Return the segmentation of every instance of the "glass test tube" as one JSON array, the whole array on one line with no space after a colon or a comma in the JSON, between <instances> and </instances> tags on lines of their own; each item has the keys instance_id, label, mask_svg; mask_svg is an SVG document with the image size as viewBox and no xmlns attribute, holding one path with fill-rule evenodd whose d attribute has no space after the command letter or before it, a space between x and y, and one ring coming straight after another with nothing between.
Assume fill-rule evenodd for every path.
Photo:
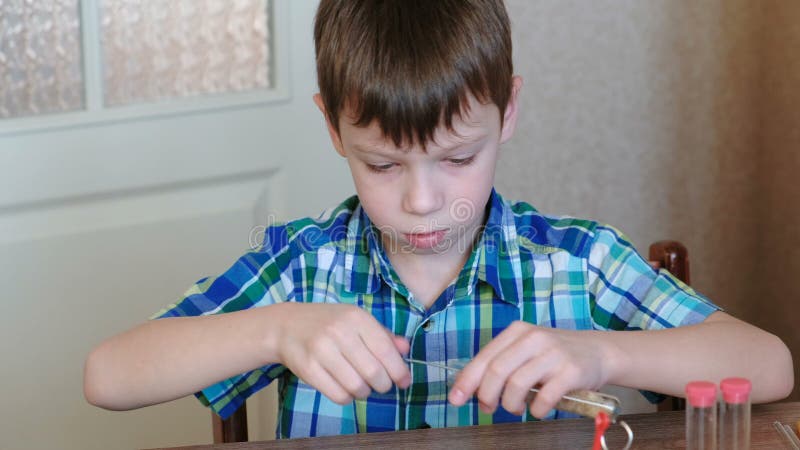
<instances>
[{"instance_id":1,"label":"glass test tube","mask_svg":"<svg viewBox=\"0 0 800 450\"><path fill-rule=\"evenodd\" d=\"M716 384L706 381L694 381L687 384L685 390L687 398L686 417L686 450L717 450L717 411Z\"/></svg>"},{"instance_id":2,"label":"glass test tube","mask_svg":"<svg viewBox=\"0 0 800 450\"><path fill-rule=\"evenodd\" d=\"M720 384L723 401L720 406L719 416L719 448L726 450L746 450L750 448L750 431L751 427L750 416L751 406L750 402L751 382L744 378L725 378Z\"/></svg>"}]
</instances>

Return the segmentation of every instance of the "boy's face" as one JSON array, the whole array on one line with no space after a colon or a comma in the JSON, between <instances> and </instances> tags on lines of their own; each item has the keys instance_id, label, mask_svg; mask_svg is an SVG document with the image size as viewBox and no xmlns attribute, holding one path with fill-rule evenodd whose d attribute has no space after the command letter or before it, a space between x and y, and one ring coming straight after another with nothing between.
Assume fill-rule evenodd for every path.
<instances>
[{"instance_id":1,"label":"boy's face","mask_svg":"<svg viewBox=\"0 0 800 450\"><path fill-rule=\"evenodd\" d=\"M481 104L473 96L469 97L469 112L453 118L453 133L442 124L436 129L433 140L426 144L426 151L418 144L395 146L392 141L384 136L375 121L366 127L353 126L353 116L343 111L338 134L328 123L332 140L338 152L347 159L361 204L373 223L380 231L385 250L392 254L403 253L424 254L457 252L462 254L471 250L472 240L483 223L484 210L491 192L499 145L509 139L513 133L516 119L516 98L522 80L515 76L513 91L504 115L504 122L501 128L498 109L493 103ZM321 100L318 94L314 100L324 112Z\"/></svg>"}]
</instances>

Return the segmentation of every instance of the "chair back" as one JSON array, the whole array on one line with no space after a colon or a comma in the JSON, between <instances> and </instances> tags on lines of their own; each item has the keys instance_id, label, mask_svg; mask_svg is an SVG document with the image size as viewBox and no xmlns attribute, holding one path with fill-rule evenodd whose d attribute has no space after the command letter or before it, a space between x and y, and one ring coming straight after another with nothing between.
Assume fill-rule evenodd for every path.
<instances>
[{"instance_id":1,"label":"chair back","mask_svg":"<svg viewBox=\"0 0 800 450\"><path fill-rule=\"evenodd\" d=\"M211 411L213 434L213 442L216 444L221 443L244 442L248 441L247 413L246 408L246 404L242 404L230 417L224 420L219 417L215 412Z\"/></svg>"},{"instance_id":2,"label":"chair back","mask_svg":"<svg viewBox=\"0 0 800 450\"><path fill-rule=\"evenodd\" d=\"M649 260L652 266L658 269L662 268L667 270L684 283L688 285L690 280L688 252L685 246L679 242L668 240L658 241L650 245L649 250ZM685 410L685 399L678 397L666 396L666 398L657 404L657 411Z\"/></svg>"}]
</instances>

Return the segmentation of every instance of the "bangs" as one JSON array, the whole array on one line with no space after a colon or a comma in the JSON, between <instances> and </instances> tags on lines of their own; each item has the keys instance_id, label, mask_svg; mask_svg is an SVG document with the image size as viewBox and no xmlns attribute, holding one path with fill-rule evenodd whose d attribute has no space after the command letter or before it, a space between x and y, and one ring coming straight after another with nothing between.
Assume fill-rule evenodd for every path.
<instances>
[{"instance_id":1,"label":"bangs","mask_svg":"<svg viewBox=\"0 0 800 450\"><path fill-rule=\"evenodd\" d=\"M454 114L462 118L469 110L469 95L473 95L481 103L495 103L500 110L500 121L510 95L512 71L510 34L504 8L486 8L499 2L493 1L436 0L354 1L339 2L334 0L320 6L315 27L319 84L328 118L338 132L341 113L346 110L354 120L354 125L366 127L376 120L385 136L398 147L416 142L423 146L434 137L435 130L442 124L451 132ZM502 17L487 18L487 11L492 11ZM320 23L324 12L327 18L324 26Z\"/></svg>"},{"instance_id":2,"label":"bangs","mask_svg":"<svg viewBox=\"0 0 800 450\"><path fill-rule=\"evenodd\" d=\"M452 77L443 76L433 71L422 73L414 70L415 64L401 64L394 71L365 78L362 84L350 88L344 91L344 104L338 109L347 111L355 118L354 125L365 127L374 121L378 123L383 135L391 139L397 147L407 144L419 143L423 146L434 137L435 130L443 123L450 132L454 131L452 125L454 114L460 117L469 112L468 94L473 94L480 103L487 103L487 90L483 79L475 76L471 83L464 83Z\"/></svg>"}]
</instances>

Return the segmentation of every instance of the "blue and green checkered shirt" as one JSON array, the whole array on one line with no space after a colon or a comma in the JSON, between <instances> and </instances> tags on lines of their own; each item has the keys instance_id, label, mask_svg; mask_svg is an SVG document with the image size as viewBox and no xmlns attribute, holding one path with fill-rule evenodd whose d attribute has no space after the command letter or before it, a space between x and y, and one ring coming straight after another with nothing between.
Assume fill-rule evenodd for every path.
<instances>
[{"instance_id":1,"label":"blue and green checkered shirt","mask_svg":"<svg viewBox=\"0 0 800 450\"><path fill-rule=\"evenodd\" d=\"M469 359L514 321L521 320L540 326L577 330L629 330L660 329L699 323L718 308L664 270L655 271L618 230L590 221L545 216L526 203L509 203L494 191L487 206L488 217L482 234L459 275L427 310L413 298L389 263L376 230L354 196L317 219L306 218L267 228L261 247L245 255L221 276L201 280L179 301L154 317L192 316L232 312L286 301L350 303L366 310L393 333L409 338L412 358L446 364ZM249 396L277 378L279 385L279 416L276 437L287 438L452 426L535 420L528 412L518 417L500 408L492 415L480 412L475 398L458 408L447 403L448 374L443 370L412 364L412 382L408 389L395 389L344 405L336 404L281 365L273 364L218 382L195 395L225 419ZM564 413L552 410L548 418L566 417Z\"/></svg>"}]
</instances>

